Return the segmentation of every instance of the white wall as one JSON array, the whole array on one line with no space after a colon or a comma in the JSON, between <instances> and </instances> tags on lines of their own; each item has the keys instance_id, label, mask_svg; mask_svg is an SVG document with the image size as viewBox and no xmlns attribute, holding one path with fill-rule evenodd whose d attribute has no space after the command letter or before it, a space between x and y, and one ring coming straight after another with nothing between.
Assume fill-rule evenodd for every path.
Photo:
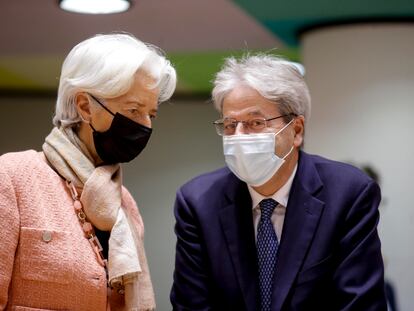
<instances>
[{"instance_id":1,"label":"white wall","mask_svg":"<svg viewBox=\"0 0 414 311\"><path fill-rule=\"evenodd\" d=\"M349 26L327 28L308 33L303 39L303 58L307 73L306 77L311 91L313 101L312 114L307 130L306 149L311 152L323 154L331 158L360 164L371 164L381 175L381 185L384 199L381 208L381 219L379 228L386 264L386 275L395 285L401 311L413 310L414 300L412 285L414 281L414 270L412 266L414 259L414 228L413 187L414 165L414 60L414 25L356 25Z\"/></svg>"}]
</instances>

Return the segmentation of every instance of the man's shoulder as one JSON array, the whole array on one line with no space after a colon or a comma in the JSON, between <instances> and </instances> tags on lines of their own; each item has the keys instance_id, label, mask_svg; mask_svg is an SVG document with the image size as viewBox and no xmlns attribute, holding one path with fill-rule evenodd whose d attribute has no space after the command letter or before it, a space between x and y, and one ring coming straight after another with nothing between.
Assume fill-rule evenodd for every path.
<instances>
[{"instance_id":1,"label":"man's shoulder","mask_svg":"<svg viewBox=\"0 0 414 311\"><path fill-rule=\"evenodd\" d=\"M240 185L245 184L237 178L226 166L208 173L205 173L198 176L185 183L178 191L181 195L189 200L194 200L198 202L209 202L211 203L215 200L220 200L229 193L234 193Z\"/></svg>"},{"instance_id":2,"label":"man's shoulder","mask_svg":"<svg viewBox=\"0 0 414 311\"><path fill-rule=\"evenodd\" d=\"M191 179L187 182L180 188L184 189L191 188L196 187L194 188L205 187L211 185L219 186L221 184L225 184L228 179L231 178L235 177L231 171L226 167L222 167L213 171L207 172L199 175Z\"/></svg>"},{"instance_id":3,"label":"man's shoulder","mask_svg":"<svg viewBox=\"0 0 414 311\"><path fill-rule=\"evenodd\" d=\"M302 162L306 162L303 166L307 167L309 164L313 165L316 169L320 177L325 183L331 181L337 183L351 183L366 184L373 181L370 177L358 168L351 164L334 160L318 155L302 152Z\"/></svg>"},{"instance_id":4,"label":"man's shoulder","mask_svg":"<svg viewBox=\"0 0 414 311\"><path fill-rule=\"evenodd\" d=\"M193 178L183 185L177 192L175 207L176 215L180 215L184 211L190 212L198 215L199 222L209 226L213 222L218 220L217 216L222 208L229 205L233 200L241 195L248 195L247 185L239 179L226 167L206 173L202 174Z\"/></svg>"}]
</instances>

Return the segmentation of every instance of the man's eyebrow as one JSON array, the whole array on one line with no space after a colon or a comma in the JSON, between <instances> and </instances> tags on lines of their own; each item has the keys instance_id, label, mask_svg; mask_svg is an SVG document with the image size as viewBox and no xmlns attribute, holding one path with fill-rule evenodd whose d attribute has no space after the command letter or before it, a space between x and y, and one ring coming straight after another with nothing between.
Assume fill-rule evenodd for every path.
<instances>
[{"instance_id":1,"label":"man's eyebrow","mask_svg":"<svg viewBox=\"0 0 414 311\"><path fill-rule=\"evenodd\" d=\"M259 110L253 110L255 111L248 112L247 115L252 116L264 116L264 114ZM232 117L224 116L222 113L221 116L223 118L230 118Z\"/></svg>"},{"instance_id":2,"label":"man's eyebrow","mask_svg":"<svg viewBox=\"0 0 414 311\"><path fill-rule=\"evenodd\" d=\"M252 111L247 114L249 115L258 116L258 115L262 116L264 114L259 110L254 110L256 111Z\"/></svg>"}]
</instances>

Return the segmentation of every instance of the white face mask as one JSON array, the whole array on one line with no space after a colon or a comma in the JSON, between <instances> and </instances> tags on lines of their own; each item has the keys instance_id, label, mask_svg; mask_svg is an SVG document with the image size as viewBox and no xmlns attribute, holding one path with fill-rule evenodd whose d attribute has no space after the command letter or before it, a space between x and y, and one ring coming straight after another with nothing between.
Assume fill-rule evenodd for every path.
<instances>
[{"instance_id":1,"label":"white face mask","mask_svg":"<svg viewBox=\"0 0 414 311\"><path fill-rule=\"evenodd\" d=\"M252 186L259 186L264 184L271 179L271 178L285 162L285 158L293 151L293 145L290 150L283 158L279 158L275 153L275 137L284 130L287 126L291 124L292 120L276 133L264 133L223 136L223 148L226 163L230 170L240 179Z\"/></svg>"}]
</instances>

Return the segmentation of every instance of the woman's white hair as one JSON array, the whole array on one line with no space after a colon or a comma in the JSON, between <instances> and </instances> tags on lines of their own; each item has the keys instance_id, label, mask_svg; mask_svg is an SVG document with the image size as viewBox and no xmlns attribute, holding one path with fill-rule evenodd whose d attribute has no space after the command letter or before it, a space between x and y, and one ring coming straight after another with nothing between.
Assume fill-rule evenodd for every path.
<instances>
[{"instance_id":1,"label":"woman's white hair","mask_svg":"<svg viewBox=\"0 0 414 311\"><path fill-rule=\"evenodd\" d=\"M243 85L248 86L254 89L262 96L278 105L279 110L282 115L293 113L297 115L303 115L306 121L310 115L311 101L308 88L298 67L293 63L272 55L262 54L256 55L247 55L238 60L232 57L225 60L223 67L217 74L214 81L214 87L212 93L212 97L216 108L221 114L224 99L234 88Z\"/></svg>"},{"instance_id":2,"label":"woman's white hair","mask_svg":"<svg viewBox=\"0 0 414 311\"><path fill-rule=\"evenodd\" d=\"M55 112L53 124L58 127L73 127L81 121L75 105L76 94L80 92L87 92L102 98L113 98L125 94L130 88L136 72L140 69L155 79L154 87L160 87L159 102L164 102L172 96L176 86L176 74L175 70L159 48L153 45L143 43L132 35L127 33L118 33L114 34L100 34L79 43L69 53L62 66Z\"/></svg>"}]
</instances>

